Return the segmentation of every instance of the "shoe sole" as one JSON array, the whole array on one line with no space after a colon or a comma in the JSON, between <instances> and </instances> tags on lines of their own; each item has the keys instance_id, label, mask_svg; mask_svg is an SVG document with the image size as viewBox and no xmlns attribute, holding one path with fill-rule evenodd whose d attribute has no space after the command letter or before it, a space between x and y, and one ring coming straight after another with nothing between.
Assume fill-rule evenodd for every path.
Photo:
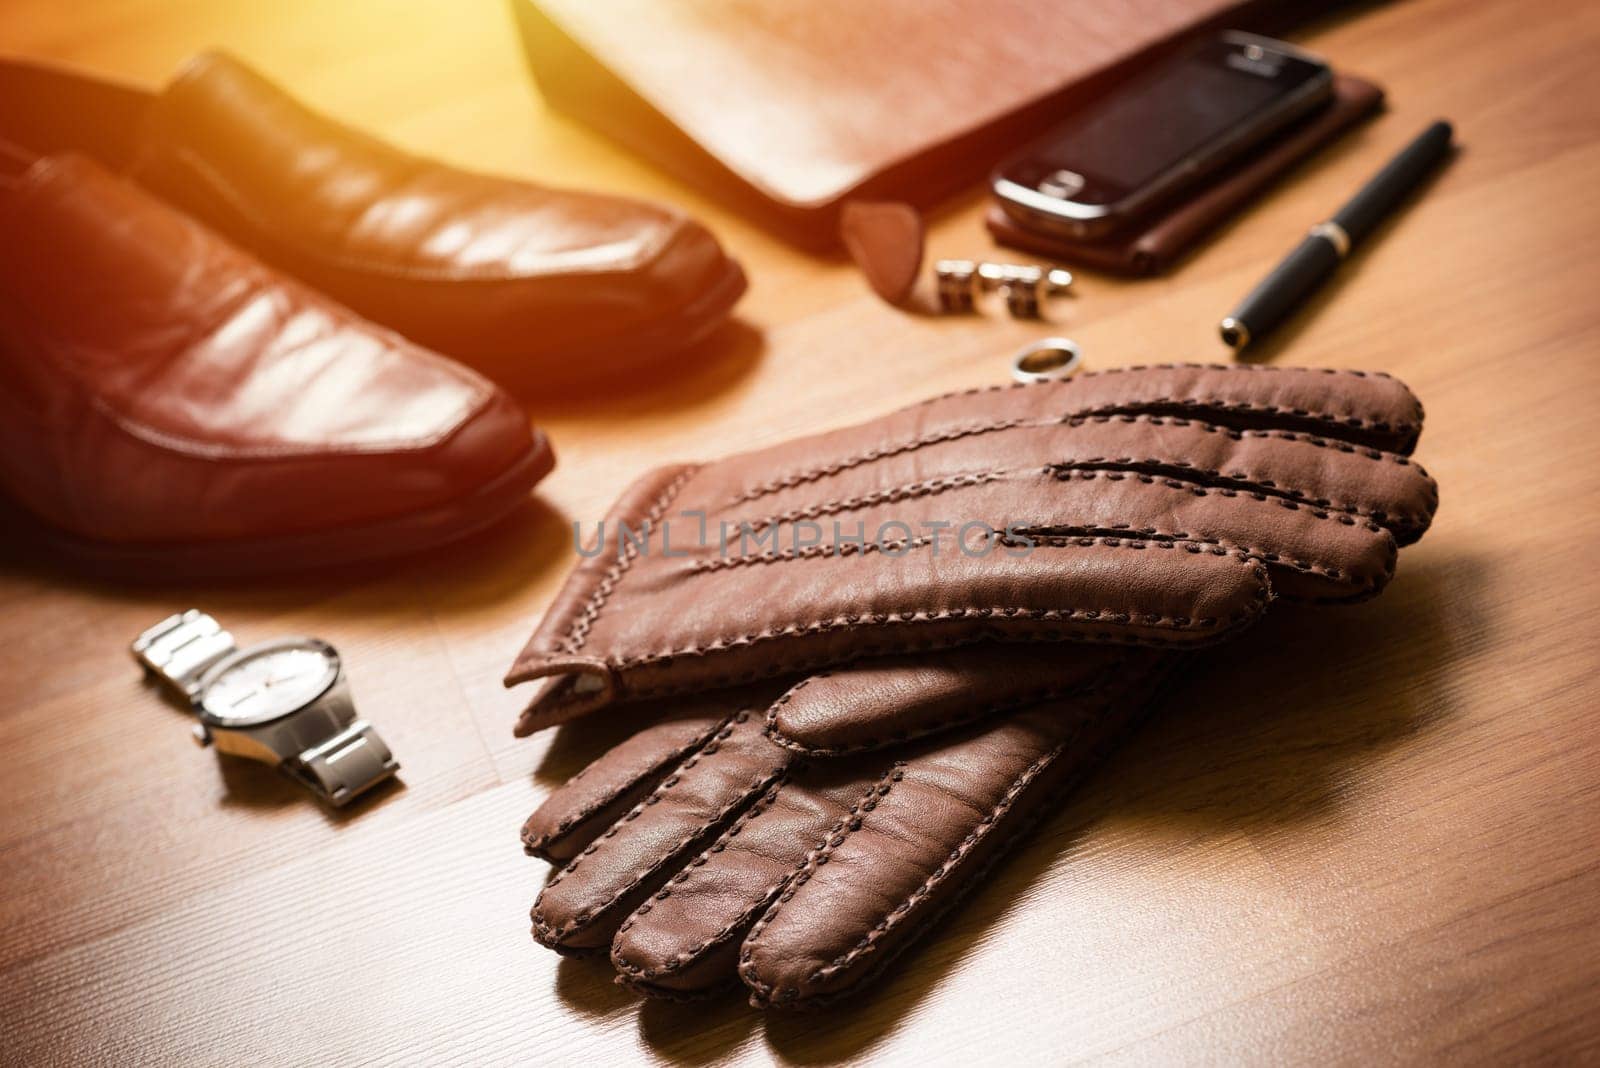
<instances>
[{"instance_id":1,"label":"shoe sole","mask_svg":"<svg viewBox=\"0 0 1600 1068\"><path fill-rule=\"evenodd\" d=\"M96 577L113 577L151 583L254 576L295 571L307 572L405 556L457 541L496 524L527 503L531 489L554 467L554 454L542 433L536 433L534 444L516 463L468 495L431 508L366 524L259 539L180 543L122 543L94 540L66 532L19 509L12 529L51 558Z\"/></svg>"}]
</instances>

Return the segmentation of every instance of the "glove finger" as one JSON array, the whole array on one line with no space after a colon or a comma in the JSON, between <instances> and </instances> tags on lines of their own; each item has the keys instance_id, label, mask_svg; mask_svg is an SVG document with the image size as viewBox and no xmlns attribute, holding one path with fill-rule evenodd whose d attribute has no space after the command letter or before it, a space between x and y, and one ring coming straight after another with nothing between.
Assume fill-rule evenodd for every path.
<instances>
[{"instance_id":1,"label":"glove finger","mask_svg":"<svg viewBox=\"0 0 1600 1068\"><path fill-rule=\"evenodd\" d=\"M1293 430L1401 453L1410 453L1422 428L1422 406L1404 384L1386 375L1354 371L1244 366L1165 365L1090 372L1066 381L973 390L938 397L857 426L797 439L740 456L739 467L751 473L751 482L731 499L748 501L945 443L989 435L1021 426L1042 426L1093 415L1132 414L1173 415L1238 427ZM717 508L722 500L701 501Z\"/></svg>"},{"instance_id":2,"label":"glove finger","mask_svg":"<svg viewBox=\"0 0 1600 1068\"><path fill-rule=\"evenodd\" d=\"M548 795L523 826L522 839L526 853L564 865L658 785L672 769L709 740L733 712L720 694L717 699L687 702L666 712L650 712L665 717L644 726Z\"/></svg>"},{"instance_id":3,"label":"glove finger","mask_svg":"<svg viewBox=\"0 0 1600 1068\"><path fill-rule=\"evenodd\" d=\"M682 761L641 801L596 837L565 867L551 875L532 909L533 933L537 941L559 951L581 951L605 946L628 913L749 805L777 783L796 757L766 737L764 709L768 701L751 700L724 721L707 741Z\"/></svg>"},{"instance_id":4,"label":"glove finger","mask_svg":"<svg viewBox=\"0 0 1600 1068\"><path fill-rule=\"evenodd\" d=\"M1162 476L1208 487L1230 489L1371 520L1387 528L1404 544L1416 540L1427 529L1438 501L1437 485L1422 467L1403 455L1318 436L1283 430L1242 430L1190 419L1144 416L1098 416L1082 422L1059 442L1064 448L1049 459L1053 470L1122 470Z\"/></svg>"},{"instance_id":5,"label":"glove finger","mask_svg":"<svg viewBox=\"0 0 1600 1068\"><path fill-rule=\"evenodd\" d=\"M1300 600L1355 601L1377 594L1392 577L1397 559L1397 542L1390 532L1372 520L1262 494L1140 472L1068 468L1052 470L1050 477L1061 483L1049 498L1051 512L1039 527L1012 530L1042 545L1112 534L1147 542L1176 542L1192 552L1237 552L1266 566L1274 594Z\"/></svg>"},{"instance_id":6,"label":"glove finger","mask_svg":"<svg viewBox=\"0 0 1600 1068\"><path fill-rule=\"evenodd\" d=\"M1136 669L1139 663L1162 654L1135 655L1132 651L1068 643L1008 644L990 642L930 655L872 658L816 676L769 709L767 729L776 742L811 758L832 758L909 741L1050 700L1084 694L1105 685L1110 675Z\"/></svg>"},{"instance_id":7,"label":"glove finger","mask_svg":"<svg viewBox=\"0 0 1600 1068\"><path fill-rule=\"evenodd\" d=\"M1086 379L1071 417L1119 414L1172 415L1242 428L1298 431L1403 454L1413 451L1423 423L1423 409L1417 397L1400 381L1380 372L1245 365L1206 365L1184 364L1101 372L1097 379Z\"/></svg>"},{"instance_id":8,"label":"glove finger","mask_svg":"<svg viewBox=\"0 0 1600 1068\"><path fill-rule=\"evenodd\" d=\"M1017 427L1001 435L944 441L917 454L903 454L709 513L714 530L730 532L705 547L687 566L703 567L728 556L722 540L737 548L759 543L756 536L775 527L789 528L778 541L798 542L797 524L814 523L820 528L848 517L843 529L862 525L869 534L891 521L908 519L906 507L934 503L935 517L954 527L968 519L994 520L997 513L966 502L985 496L996 477L1038 469L1134 471L1268 497L1373 520L1389 528L1404 545L1425 532L1437 502L1437 486L1420 466L1400 455L1291 431L1243 430L1182 418L1128 415L1091 417L1066 423Z\"/></svg>"},{"instance_id":9,"label":"glove finger","mask_svg":"<svg viewBox=\"0 0 1600 1068\"><path fill-rule=\"evenodd\" d=\"M823 845L829 831L862 802L863 783L873 783L881 774L884 757L856 758L807 767L775 785L704 852L687 862L621 924L612 943L611 960L621 983L647 995L674 998L698 996L737 984L737 967L741 941L810 851Z\"/></svg>"},{"instance_id":10,"label":"glove finger","mask_svg":"<svg viewBox=\"0 0 1600 1068\"><path fill-rule=\"evenodd\" d=\"M1129 691L1104 693L1099 700L1046 703L950 741L892 766L832 830L822 847L810 853L741 943L739 972L757 1005L806 1008L850 994L879 971L968 890L1062 792L1096 764L1107 747L1126 730L1146 701L1158 670L1128 681Z\"/></svg>"}]
</instances>

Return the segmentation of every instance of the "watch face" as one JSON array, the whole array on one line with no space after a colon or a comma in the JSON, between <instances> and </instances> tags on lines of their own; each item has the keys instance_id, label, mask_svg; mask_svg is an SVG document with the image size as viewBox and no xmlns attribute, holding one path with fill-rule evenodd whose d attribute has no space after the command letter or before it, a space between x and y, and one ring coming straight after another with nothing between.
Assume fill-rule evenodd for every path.
<instances>
[{"instance_id":1,"label":"watch face","mask_svg":"<svg viewBox=\"0 0 1600 1068\"><path fill-rule=\"evenodd\" d=\"M339 668L337 654L324 643L306 640L277 643L251 650L221 666L201 693L200 707L206 717L221 726L248 726L269 721L295 711L320 697L335 681Z\"/></svg>"}]
</instances>

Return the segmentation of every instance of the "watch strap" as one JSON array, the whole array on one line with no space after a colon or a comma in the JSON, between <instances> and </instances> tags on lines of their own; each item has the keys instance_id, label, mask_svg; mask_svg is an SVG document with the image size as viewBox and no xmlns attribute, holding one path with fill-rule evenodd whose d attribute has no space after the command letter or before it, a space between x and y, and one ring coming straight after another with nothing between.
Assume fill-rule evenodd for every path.
<instances>
[{"instance_id":1,"label":"watch strap","mask_svg":"<svg viewBox=\"0 0 1600 1068\"><path fill-rule=\"evenodd\" d=\"M400 768L387 745L368 721L357 719L335 735L284 761L282 768L335 807L342 806L358 795L393 775Z\"/></svg>"},{"instance_id":2,"label":"watch strap","mask_svg":"<svg viewBox=\"0 0 1600 1068\"><path fill-rule=\"evenodd\" d=\"M190 700L195 697L200 679L208 669L237 649L233 636L213 617L197 609L190 609L168 617L139 635L130 646L133 656L149 672Z\"/></svg>"}]
</instances>

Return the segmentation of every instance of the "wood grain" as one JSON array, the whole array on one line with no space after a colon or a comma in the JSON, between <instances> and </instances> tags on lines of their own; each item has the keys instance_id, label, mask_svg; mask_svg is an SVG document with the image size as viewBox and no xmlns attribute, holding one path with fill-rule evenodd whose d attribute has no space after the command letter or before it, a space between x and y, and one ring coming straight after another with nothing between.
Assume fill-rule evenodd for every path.
<instances>
[{"instance_id":1,"label":"wood grain","mask_svg":"<svg viewBox=\"0 0 1600 1068\"><path fill-rule=\"evenodd\" d=\"M196 49L227 46L317 106L410 147L484 169L671 200L712 222L754 280L739 316L670 382L602 402L533 405L562 461L524 517L448 556L331 578L239 588L135 588L76 581L9 551L0 562L0 1060L17 1064L675 1062L1187 1062L1570 1061L1600 1057L1600 780L1596 402L1600 400L1600 6L1431 0L1364 7L1305 33L1305 42L1390 90L1391 110L1303 169L1165 280L1126 283L1089 275L1057 315L1093 367L1157 359L1223 359L1213 323L1293 242L1431 118L1451 117L1464 147L1458 158L1262 356L1281 363L1384 368L1408 380L1429 405L1421 458L1444 488L1441 517L1382 600L1340 612L1299 613L1200 664L1190 685L874 996L824 1016L763 1018L732 999L698 1007L637 1003L597 965L559 960L530 943L525 913L544 871L515 842L521 818L602 739L510 737L518 699L498 679L563 574L571 519L592 520L643 466L671 457L702 457L852 420L940 390L1001 381L1005 355L1041 329L999 318L911 319L877 302L848 264L803 257L541 106L524 73L507 12L496 3L155 0L8 0L0 14L0 47L157 83ZM329 816L272 773L192 748L183 716L141 683L124 646L152 620L194 602L251 641L294 629L326 636L344 651L357 697L404 761L404 783L350 815ZM978 190L932 222L930 255L985 254Z\"/></svg>"}]
</instances>

